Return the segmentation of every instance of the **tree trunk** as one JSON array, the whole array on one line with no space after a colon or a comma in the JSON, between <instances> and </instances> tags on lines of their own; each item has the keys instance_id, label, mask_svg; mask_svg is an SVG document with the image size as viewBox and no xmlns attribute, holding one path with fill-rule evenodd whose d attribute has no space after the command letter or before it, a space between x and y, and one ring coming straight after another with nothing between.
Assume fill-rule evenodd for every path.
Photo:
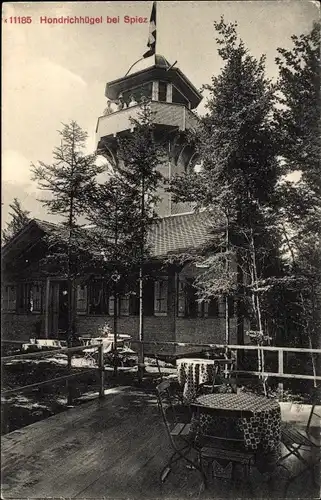
<instances>
[{"instance_id":1,"label":"tree trunk","mask_svg":"<svg viewBox=\"0 0 321 500\"><path fill-rule=\"evenodd\" d=\"M114 358L113 375L117 377L117 361L118 363L117 354L117 344L118 322L118 288L117 284L118 282L115 278L114 285L114 308L113 327L114 339L113 360Z\"/></svg>"},{"instance_id":2,"label":"tree trunk","mask_svg":"<svg viewBox=\"0 0 321 500\"><path fill-rule=\"evenodd\" d=\"M145 207L145 180L143 174L141 185L141 223L140 258L139 281L139 337L140 345L139 343L138 362L138 378L140 382L143 377L145 371L144 358L144 347L143 343L144 339L144 323L143 300L143 265L145 242L145 229L144 225Z\"/></svg>"},{"instance_id":3,"label":"tree trunk","mask_svg":"<svg viewBox=\"0 0 321 500\"><path fill-rule=\"evenodd\" d=\"M237 249L236 255L237 265L237 294L238 292L236 308L237 310L237 344L244 345L244 306L243 302L244 298L243 299L244 291L244 278L243 271L241 266L239 250Z\"/></svg>"}]
</instances>

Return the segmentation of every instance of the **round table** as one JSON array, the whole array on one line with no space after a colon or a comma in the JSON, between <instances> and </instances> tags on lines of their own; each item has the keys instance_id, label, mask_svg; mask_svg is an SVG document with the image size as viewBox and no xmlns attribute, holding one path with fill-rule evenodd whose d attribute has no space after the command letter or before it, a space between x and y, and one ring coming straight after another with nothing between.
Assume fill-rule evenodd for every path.
<instances>
[{"instance_id":1,"label":"round table","mask_svg":"<svg viewBox=\"0 0 321 500\"><path fill-rule=\"evenodd\" d=\"M212 382L214 374L214 366L215 360L211 360L198 358L182 358L177 360L177 366L178 380L180 385L184 387L183 392L184 398L188 401L192 401L196 398L199 385L208 382Z\"/></svg>"},{"instance_id":2,"label":"round table","mask_svg":"<svg viewBox=\"0 0 321 500\"><path fill-rule=\"evenodd\" d=\"M211 394L199 396L192 405L196 408L196 417L199 434L221 438L243 440L245 447L250 450L261 450L265 452L272 452L278 449L280 442L281 414L279 403L277 401L258 395L245 393L233 394Z\"/></svg>"}]
</instances>

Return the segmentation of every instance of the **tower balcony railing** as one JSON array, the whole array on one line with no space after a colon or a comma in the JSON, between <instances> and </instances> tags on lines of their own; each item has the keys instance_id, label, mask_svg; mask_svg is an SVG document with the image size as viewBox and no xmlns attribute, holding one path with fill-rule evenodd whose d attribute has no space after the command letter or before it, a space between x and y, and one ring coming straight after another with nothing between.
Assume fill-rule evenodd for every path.
<instances>
[{"instance_id":1,"label":"tower balcony railing","mask_svg":"<svg viewBox=\"0 0 321 500\"><path fill-rule=\"evenodd\" d=\"M199 120L196 115L182 104L151 101L151 108L153 115L153 120L156 125L160 125L172 127L176 127L181 131L192 129L197 127ZM132 129L132 124L129 118L137 119L140 108L140 105L134 106L117 111L110 114L99 117L96 129L96 143L99 144L100 140L103 138L115 136L119 133L123 131Z\"/></svg>"}]
</instances>

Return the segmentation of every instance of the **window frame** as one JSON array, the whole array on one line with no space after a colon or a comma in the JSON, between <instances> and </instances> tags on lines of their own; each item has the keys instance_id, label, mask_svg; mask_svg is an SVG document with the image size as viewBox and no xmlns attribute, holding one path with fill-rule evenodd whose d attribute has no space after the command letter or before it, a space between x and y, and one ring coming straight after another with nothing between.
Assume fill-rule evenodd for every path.
<instances>
[{"instance_id":1,"label":"window frame","mask_svg":"<svg viewBox=\"0 0 321 500\"><path fill-rule=\"evenodd\" d=\"M168 82L161 80L159 80L158 83L158 102L168 102L167 99L168 93L167 89L168 85ZM162 93L162 97L164 97L164 99L160 99L161 91ZM164 86L164 88L161 87Z\"/></svg>"},{"instance_id":2,"label":"window frame","mask_svg":"<svg viewBox=\"0 0 321 500\"><path fill-rule=\"evenodd\" d=\"M33 314L40 314L43 312L44 292L44 286L43 282L33 282L31 285L30 294L31 298L30 303L32 300L32 308L30 312ZM36 302L35 298L37 294L38 296L37 303L38 301L37 307L35 307L35 302ZM37 291L34 289L38 288L38 290Z\"/></svg>"},{"instance_id":3,"label":"window frame","mask_svg":"<svg viewBox=\"0 0 321 500\"><path fill-rule=\"evenodd\" d=\"M17 313L17 283L7 283L3 285L2 305L3 311L3 312L10 313ZM13 289L14 295L13 293L14 297L13 299L10 297L9 288ZM9 307L9 306L12 302L14 303L14 307Z\"/></svg>"},{"instance_id":4,"label":"window frame","mask_svg":"<svg viewBox=\"0 0 321 500\"><path fill-rule=\"evenodd\" d=\"M20 282L16 284L16 310L17 314L25 315L28 314L32 314L32 308L31 299L32 291L31 293L32 287L32 282Z\"/></svg>"},{"instance_id":5,"label":"window frame","mask_svg":"<svg viewBox=\"0 0 321 500\"><path fill-rule=\"evenodd\" d=\"M88 313L89 301L88 291L88 287L87 284L78 283L76 289L76 314L79 315L84 315ZM83 292L83 297L81 297L81 293L79 292ZM84 303L83 307L81 307L82 302L83 303Z\"/></svg>"},{"instance_id":6,"label":"window frame","mask_svg":"<svg viewBox=\"0 0 321 500\"><path fill-rule=\"evenodd\" d=\"M97 279L88 283L87 300L87 314L91 316L106 316L110 315L109 311L109 307L110 291L108 286L108 282L105 280L101 280ZM92 301L93 297L93 293L92 291L94 286L99 283L101 283L101 288L99 294L99 296L101 292L101 297L99 301L96 306ZM100 312L93 312L92 308L97 307L100 302L102 307Z\"/></svg>"},{"instance_id":7,"label":"window frame","mask_svg":"<svg viewBox=\"0 0 321 500\"><path fill-rule=\"evenodd\" d=\"M169 278L165 277L154 281L154 316L167 316L168 312L168 279Z\"/></svg>"}]
</instances>

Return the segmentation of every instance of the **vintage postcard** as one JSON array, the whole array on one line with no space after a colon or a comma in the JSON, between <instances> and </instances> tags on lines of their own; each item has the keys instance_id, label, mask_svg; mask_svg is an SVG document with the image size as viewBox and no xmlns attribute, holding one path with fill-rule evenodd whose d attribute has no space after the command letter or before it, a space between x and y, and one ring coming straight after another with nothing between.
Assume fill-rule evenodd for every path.
<instances>
[{"instance_id":1,"label":"vintage postcard","mask_svg":"<svg viewBox=\"0 0 321 500\"><path fill-rule=\"evenodd\" d=\"M1 494L3 499L52 498L146 500L202 498L231 499L320 498L321 267L320 100L320 8L315 1L187 1L4 2L2 8L2 289Z\"/></svg>"}]
</instances>

